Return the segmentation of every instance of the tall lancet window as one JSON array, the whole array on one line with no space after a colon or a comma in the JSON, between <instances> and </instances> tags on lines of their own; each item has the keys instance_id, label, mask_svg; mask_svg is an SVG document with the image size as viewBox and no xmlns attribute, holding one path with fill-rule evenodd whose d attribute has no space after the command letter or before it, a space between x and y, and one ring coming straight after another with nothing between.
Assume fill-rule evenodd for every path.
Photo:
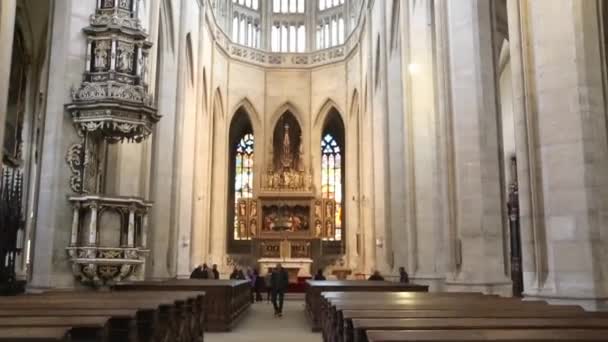
<instances>
[{"instance_id":1,"label":"tall lancet window","mask_svg":"<svg viewBox=\"0 0 608 342\"><path fill-rule=\"evenodd\" d=\"M342 241L344 229L344 173L345 169L344 150L344 126L338 113L334 109L326 122L321 141L321 150L322 154L321 163L321 194L324 199L332 199L336 202L334 215L335 225L333 233L327 240Z\"/></svg>"},{"instance_id":2,"label":"tall lancet window","mask_svg":"<svg viewBox=\"0 0 608 342\"><path fill-rule=\"evenodd\" d=\"M239 222L239 218L243 219L243 214L238 215L244 211L239 206L239 200L251 198L254 196L254 158L255 154L254 133L248 113L241 107L235 114L231 122L229 136L229 150L230 154L229 165L229 183L227 201L227 208L231 208L227 211L227 227L230 253L240 253L239 250L231 249L239 247L238 241L250 240L251 236L250 232L244 222Z\"/></svg>"},{"instance_id":3,"label":"tall lancet window","mask_svg":"<svg viewBox=\"0 0 608 342\"><path fill-rule=\"evenodd\" d=\"M236 147L235 159L234 198L234 211L235 215L234 222L234 239L239 240L247 238L246 236L241 236L241 232L239 230L237 216L238 202L240 199L253 197L253 176L254 154L254 137L252 133L247 133L241 138Z\"/></svg>"}]
</instances>

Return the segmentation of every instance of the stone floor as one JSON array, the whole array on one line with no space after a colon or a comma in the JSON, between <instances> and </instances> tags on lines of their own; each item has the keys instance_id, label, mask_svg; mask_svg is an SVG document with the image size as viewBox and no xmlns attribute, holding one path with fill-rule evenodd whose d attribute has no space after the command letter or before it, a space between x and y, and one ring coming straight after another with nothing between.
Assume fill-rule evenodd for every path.
<instances>
[{"instance_id":1,"label":"stone floor","mask_svg":"<svg viewBox=\"0 0 608 342\"><path fill-rule=\"evenodd\" d=\"M254 304L244 318L240 321L232 332L226 333L206 333L205 338L205 342L277 342L281 341L298 342L318 342L322 341L320 333L315 333L311 332L310 326L306 318L304 310L304 301L300 300L287 300L284 306L284 313L282 318L275 318L273 314L272 304L265 302Z\"/></svg>"}]
</instances>

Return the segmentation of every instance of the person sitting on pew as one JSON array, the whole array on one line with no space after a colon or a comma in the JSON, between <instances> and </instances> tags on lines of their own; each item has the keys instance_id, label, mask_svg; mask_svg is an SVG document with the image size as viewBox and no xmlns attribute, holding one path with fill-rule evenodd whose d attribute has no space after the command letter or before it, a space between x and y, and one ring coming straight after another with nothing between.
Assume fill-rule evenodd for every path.
<instances>
[{"instance_id":1,"label":"person sitting on pew","mask_svg":"<svg viewBox=\"0 0 608 342\"><path fill-rule=\"evenodd\" d=\"M409 276L407 272L406 272L404 267L400 267L399 269L400 279L400 283L409 283Z\"/></svg>"},{"instance_id":2,"label":"person sitting on pew","mask_svg":"<svg viewBox=\"0 0 608 342\"><path fill-rule=\"evenodd\" d=\"M383 281L385 280L383 276L382 276L378 270L375 270L372 275L368 278L368 280L373 281Z\"/></svg>"},{"instance_id":3,"label":"person sitting on pew","mask_svg":"<svg viewBox=\"0 0 608 342\"><path fill-rule=\"evenodd\" d=\"M318 281L322 281L326 280L326 278L323 274L323 268L322 270L321 268L317 270L317 272L314 277L313 280Z\"/></svg>"},{"instance_id":4,"label":"person sitting on pew","mask_svg":"<svg viewBox=\"0 0 608 342\"><path fill-rule=\"evenodd\" d=\"M213 275L214 279L220 279L220 274L217 268L218 267L217 264L213 264L212 266L212 270L211 271Z\"/></svg>"},{"instance_id":5,"label":"person sitting on pew","mask_svg":"<svg viewBox=\"0 0 608 342\"><path fill-rule=\"evenodd\" d=\"M204 262L201 266L200 264L197 268L195 268L191 274L190 279L208 279L209 277L209 271L208 267Z\"/></svg>"}]
</instances>

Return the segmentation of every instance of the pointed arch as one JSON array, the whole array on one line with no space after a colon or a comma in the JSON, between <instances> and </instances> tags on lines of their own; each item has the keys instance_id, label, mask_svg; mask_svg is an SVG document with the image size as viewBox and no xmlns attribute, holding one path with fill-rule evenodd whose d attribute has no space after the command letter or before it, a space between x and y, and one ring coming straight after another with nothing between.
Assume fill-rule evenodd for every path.
<instances>
[{"instance_id":1,"label":"pointed arch","mask_svg":"<svg viewBox=\"0 0 608 342\"><path fill-rule=\"evenodd\" d=\"M227 201L227 208L232 208L232 210L228 210L227 225L228 238L229 246L233 245L235 241L246 240L250 240L251 236L249 231L240 227L237 218L238 213L237 208L239 199L253 198L254 186L255 136L249 113L243 107L239 107L231 120L229 130L229 153L230 157L229 162L229 191Z\"/></svg>"},{"instance_id":2,"label":"pointed arch","mask_svg":"<svg viewBox=\"0 0 608 342\"><path fill-rule=\"evenodd\" d=\"M302 136L302 128L295 116L291 111L287 110L280 116L273 129L272 141L273 151L279 151L282 149L287 138L289 136L288 140L291 147L291 157L293 162L291 167L297 169L303 166L299 157L299 153L302 149L303 145ZM277 170L286 166L281 159L281 153L273 153L273 164Z\"/></svg>"},{"instance_id":3,"label":"pointed arch","mask_svg":"<svg viewBox=\"0 0 608 342\"><path fill-rule=\"evenodd\" d=\"M242 99L236 104L231 112L233 117L235 116L240 109L242 109L248 113L253 123L256 127L260 125L261 124L261 120L260 116L258 112L255 108L252 102L246 97Z\"/></svg>"},{"instance_id":4,"label":"pointed arch","mask_svg":"<svg viewBox=\"0 0 608 342\"><path fill-rule=\"evenodd\" d=\"M301 115L301 112L292 102L288 101L283 104L275 111L271 117L270 123L274 130L274 128L284 113L289 112L293 115L298 122L299 126L303 128L303 123Z\"/></svg>"},{"instance_id":5,"label":"pointed arch","mask_svg":"<svg viewBox=\"0 0 608 342\"><path fill-rule=\"evenodd\" d=\"M334 200L335 206L334 207L333 222L325 222L325 226L332 227L327 229L324 239L341 243L341 250L344 250L345 224L345 199L346 193L345 188L346 184L345 180L346 174L346 141L344 121L342 117L336 108L332 106L325 117L322 128L320 140L321 163L321 197L326 200Z\"/></svg>"},{"instance_id":6,"label":"pointed arch","mask_svg":"<svg viewBox=\"0 0 608 342\"><path fill-rule=\"evenodd\" d=\"M325 121L325 119L333 108L334 108L341 117L341 120L344 120L343 115L344 111L330 98L328 98L321 107L319 111L318 111L314 121L314 126L316 127L320 124Z\"/></svg>"}]
</instances>

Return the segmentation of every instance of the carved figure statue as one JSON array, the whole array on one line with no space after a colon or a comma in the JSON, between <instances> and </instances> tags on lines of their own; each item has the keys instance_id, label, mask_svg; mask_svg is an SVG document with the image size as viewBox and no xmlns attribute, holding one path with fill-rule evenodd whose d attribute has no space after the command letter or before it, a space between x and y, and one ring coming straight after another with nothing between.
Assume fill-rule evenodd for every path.
<instances>
[{"instance_id":1,"label":"carved figure statue","mask_svg":"<svg viewBox=\"0 0 608 342\"><path fill-rule=\"evenodd\" d=\"M95 70L97 71L104 70L108 67L107 63L108 59L108 51L109 47L107 42L103 41L99 41L95 49Z\"/></svg>"},{"instance_id":2,"label":"carved figure statue","mask_svg":"<svg viewBox=\"0 0 608 342\"><path fill-rule=\"evenodd\" d=\"M329 237L333 237L333 229L331 221L327 221L326 224L326 236Z\"/></svg>"},{"instance_id":3,"label":"carved figure statue","mask_svg":"<svg viewBox=\"0 0 608 342\"><path fill-rule=\"evenodd\" d=\"M315 224L315 236L317 237L321 237L322 233L322 228L321 221L317 220Z\"/></svg>"},{"instance_id":4,"label":"carved figure statue","mask_svg":"<svg viewBox=\"0 0 608 342\"><path fill-rule=\"evenodd\" d=\"M257 221L254 219L253 218L250 222L250 231L252 236L256 235L257 225Z\"/></svg>"},{"instance_id":5,"label":"carved figure statue","mask_svg":"<svg viewBox=\"0 0 608 342\"><path fill-rule=\"evenodd\" d=\"M289 132L289 124L285 124L284 129L283 145L282 152L280 160L282 167L286 169L291 169L293 164L293 157L291 151L291 146Z\"/></svg>"},{"instance_id":6,"label":"carved figure statue","mask_svg":"<svg viewBox=\"0 0 608 342\"><path fill-rule=\"evenodd\" d=\"M250 217L256 217L257 215L257 203L254 201L251 202Z\"/></svg>"}]
</instances>

